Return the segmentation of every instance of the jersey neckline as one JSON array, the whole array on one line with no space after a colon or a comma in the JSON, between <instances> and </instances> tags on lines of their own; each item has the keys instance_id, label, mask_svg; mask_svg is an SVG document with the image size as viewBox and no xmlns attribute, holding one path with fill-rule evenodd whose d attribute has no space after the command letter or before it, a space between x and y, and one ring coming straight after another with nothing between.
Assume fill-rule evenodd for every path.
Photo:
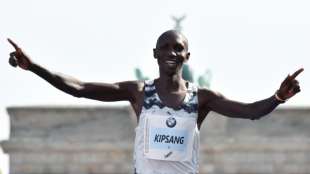
<instances>
[{"instance_id":1,"label":"jersey neckline","mask_svg":"<svg viewBox=\"0 0 310 174\"><path fill-rule=\"evenodd\" d=\"M155 95L158 101L164 106L170 109L177 110L178 110L182 109L182 105L183 107L189 100L189 93L190 89L191 85L190 87L190 82L189 82L185 80L184 80L186 84L186 93L182 100L183 101L179 103L176 107L172 107L165 104L163 102L159 95L158 91L156 87L155 82L156 79L152 79L154 80L151 80L151 83L154 87L154 89L156 93L156 95Z\"/></svg>"}]
</instances>

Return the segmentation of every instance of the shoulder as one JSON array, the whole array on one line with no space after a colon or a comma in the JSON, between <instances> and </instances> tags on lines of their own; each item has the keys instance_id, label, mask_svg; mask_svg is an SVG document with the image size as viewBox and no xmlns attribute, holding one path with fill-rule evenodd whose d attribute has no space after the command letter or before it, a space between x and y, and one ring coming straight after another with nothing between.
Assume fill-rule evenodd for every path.
<instances>
[{"instance_id":1,"label":"shoulder","mask_svg":"<svg viewBox=\"0 0 310 174\"><path fill-rule=\"evenodd\" d=\"M219 99L222 99L226 98L220 93L206 88L198 88L198 95L199 105L204 106L211 102Z\"/></svg>"},{"instance_id":2,"label":"shoulder","mask_svg":"<svg viewBox=\"0 0 310 174\"><path fill-rule=\"evenodd\" d=\"M115 83L115 84L119 90L119 94L122 94L128 96L128 100L132 103L131 104L135 105L139 103L143 100L144 92L144 81L121 81L123 82L119 82Z\"/></svg>"},{"instance_id":3,"label":"shoulder","mask_svg":"<svg viewBox=\"0 0 310 174\"><path fill-rule=\"evenodd\" d=\"M145 85L144 81L122 81L124 82L119 82L117 83L119 87L130 91L133 92L143 92L144 86Z\"/></svg>"}]
</instances>

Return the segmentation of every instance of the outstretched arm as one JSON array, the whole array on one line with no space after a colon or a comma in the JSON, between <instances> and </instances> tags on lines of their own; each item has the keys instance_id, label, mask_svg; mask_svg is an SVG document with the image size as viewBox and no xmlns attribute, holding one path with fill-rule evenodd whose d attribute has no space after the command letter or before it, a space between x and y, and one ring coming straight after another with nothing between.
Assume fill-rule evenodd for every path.
<instances>
[{"instance_id":1,"label":"outstretched arm","mask_svg":"<svg viewBox=\"0 0 310 174\"><path fill-rule=\"evenodd\" d=\"M140 87L138 82L134 81L123 82L110 84L106 83L92 83L82 82L78 80L68 76L51 72L50 71L35 63L27 56L17 44L12 41L13 40L8 39L9 43L15 48L14 52L10 53L10 57L9 62L14 67L18 66L24 70L28 70L36 74L45 80L58 89L73 96L77 97L81 97L103 101L117 101L126 100L134 103L139 92Z\"/></svg>"},{"instance_id":2,"label":"outstretched arm","mask_svg":"<svg viewBox=\"0 0 310 174\"><path fill-rule=\"evenodd\" d=\"M294 78L304 70L301 68L292 75L288 75L288 76L282 83L279 89L276 94L266 99L258 101L251 103L244 103L228 99L221 95L209 90L205 89L200 89L201 102L203 106L208 108L208 109L229 117L242 118L256 120L254 119L258 119L274 110L280 103L284 103L285 101L293 96L300 91L299 82Z\"/></svg>"}]
</instances>

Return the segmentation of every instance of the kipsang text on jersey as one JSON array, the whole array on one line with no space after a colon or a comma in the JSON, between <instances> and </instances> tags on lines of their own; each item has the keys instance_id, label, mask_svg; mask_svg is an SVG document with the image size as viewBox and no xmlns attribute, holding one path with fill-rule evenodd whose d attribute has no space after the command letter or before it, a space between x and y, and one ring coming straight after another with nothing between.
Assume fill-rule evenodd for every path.
<instances>
[{"instance_id":1,"label":"kipsang text on jersey","mask_svg":"<svg viewBox=\"0 0 310 174\"><path fill-rule=\"evenodd\" d=\"M163 143L176 144L183 144L184 142L184 137L182 136L165 135L163 135L165 134L156 134L154 138L154 142L162 143L163 141Z\"/></svg>"}]
</instances>

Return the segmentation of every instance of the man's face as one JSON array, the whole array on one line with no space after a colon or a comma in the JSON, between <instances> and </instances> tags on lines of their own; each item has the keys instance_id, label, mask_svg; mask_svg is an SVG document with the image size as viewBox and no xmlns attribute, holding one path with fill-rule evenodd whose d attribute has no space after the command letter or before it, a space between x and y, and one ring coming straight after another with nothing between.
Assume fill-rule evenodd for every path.
<instances>
[{"instance_id":1,"label":"man's face","mask_svg":"<svg viewBox=\"0 0 310 174\"><path fill-rule=\"evenodd\" d=\"M188 51L188 47L186 38L181 34L173 31L169 31L167 32L166 32L160 36L157 42L156 48L154 50L154 57L157 59L160 70L165 72L169 74L174 74L181 70L183 65L188 59L190 54Z\"/></svg>"}]
</instances>

